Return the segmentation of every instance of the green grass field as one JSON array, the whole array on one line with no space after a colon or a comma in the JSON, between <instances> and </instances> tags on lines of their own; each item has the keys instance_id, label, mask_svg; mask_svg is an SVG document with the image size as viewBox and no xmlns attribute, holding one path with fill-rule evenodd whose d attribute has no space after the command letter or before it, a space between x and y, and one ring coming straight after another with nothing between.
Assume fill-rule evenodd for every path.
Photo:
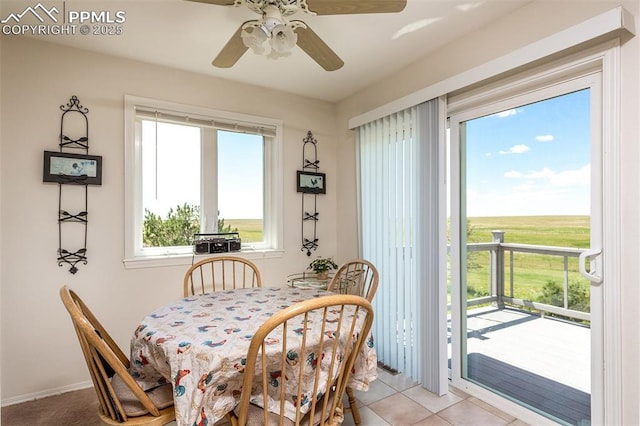
<instances>
[{"instance_id":1,"label":"green grass field","mask_svg":"<svg viewBox=\"0 0 640 426\"><path fill-rule=\"evenodd\" d=\"M504 239L506 243L513 243L562 247L585 248L589 247L590 231L588 216L531 216L527 217L483 217L469 218L468 243L493 241L491 230L500 230L505 232ZM514 297L537 302L543 295L543 288L550 280L560 285L564 284L564 261L563 257L523 253L515 253L513 261ZM467 292L469 298L488 295L490 290L489 273L489 252L469 253L467 275ZM577 258L568 258L569 283L587 291L590 283L579 274ZM507 295L510 280L508 258L505 257L505 284Z\"/></svg>"},{"instance_id":2,"label":"green grass field","mask_svg":"<svg viewBox=\"0 0 640 426\"><path fill-rule=\"evenodd\" d=\"M263 223L262 219L225 219L225 226L230 225L232 229L237 228L243 243L258 242L263 240Z\"/></svg>"},{"instance_id":3,"label":"green grass field","mask_svg":"<svg viewBox=\"0 0 640 426\"><path fill-rule=\"evenodd\" d=\"M518 216L514 217L482 217L468 218L471 233L467 242L485 242L492 241L491 230L505 230L505 242L512 243L566 247L589 248L590 230L589 216Z\"/></svg>"},{"instance_id":4,"label":"green grass field","mask_svg":"<svg viewBox=\"0 0 640 426\"><path fill-rule=\"evenodd\" d=\"M479 242L492 241L491 230L505 230L505 242L540 245L585 248L589 246L589 216L527 216L525 217L490 217L468 218L472 232L469 237L469 242ZM225 219L225 225L229 225L233 228L238 228L242 238L248 241L260 241L262 237L262 219Z\"/></svg>"}]
</instances>

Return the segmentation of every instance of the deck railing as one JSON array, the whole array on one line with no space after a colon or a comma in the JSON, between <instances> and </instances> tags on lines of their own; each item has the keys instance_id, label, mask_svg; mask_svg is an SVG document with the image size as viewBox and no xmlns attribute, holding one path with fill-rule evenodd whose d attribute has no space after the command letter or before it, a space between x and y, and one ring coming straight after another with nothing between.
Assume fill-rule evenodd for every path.
<instances>
[{"instance_id":1,"label":"deck railing","mask_svg":"<svg viewBox=\"0 0 640 426\"><path fill-rule=\"evenodd\" d=\"M467 252L475 252L488 251L490 256L490 295L467 300L467 306L471 306L489 303L493 303L502 308L506 304L530 308L543 312L586 321L590 321L590 313L569 309L569 258L578 258L584 249L561 247L504 243L504 231L492 231L494 242L482 243L467 243ZM514 253L526 253L562 257L564 266L563 298L564 302L562 307L522 299L514 297L516 284L514 277ZM505 273L508 269L508 284L505 279Z\"/></svg>"}]
</instances>

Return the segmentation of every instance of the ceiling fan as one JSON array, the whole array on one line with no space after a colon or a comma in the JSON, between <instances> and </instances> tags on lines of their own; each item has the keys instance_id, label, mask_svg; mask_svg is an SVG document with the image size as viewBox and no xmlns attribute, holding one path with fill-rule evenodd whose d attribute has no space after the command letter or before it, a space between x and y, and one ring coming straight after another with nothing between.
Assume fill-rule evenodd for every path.
<instances>
[{"instance_id":1,"label":"ceiling fan","mask_svg":"<svg viewBox=\"0 0 640 426\"><path fill-rule=\"evenodd\" d=\"M244 5L254 12L260 15L260 19L247 21L242 24L212 62L214 66L222 68L232 67L250 47L257 54L266 54L271 58L289 56L294 46L298 46L323 68L328 71L335 71L345 64L340 58L307 24L300 20L287 20L288 17L298 12L303 12L312 15L327 15L401 12L405 7L407 0L186 0L196 2L222 6L235 6Z\"/></svg>"}]
</instances>

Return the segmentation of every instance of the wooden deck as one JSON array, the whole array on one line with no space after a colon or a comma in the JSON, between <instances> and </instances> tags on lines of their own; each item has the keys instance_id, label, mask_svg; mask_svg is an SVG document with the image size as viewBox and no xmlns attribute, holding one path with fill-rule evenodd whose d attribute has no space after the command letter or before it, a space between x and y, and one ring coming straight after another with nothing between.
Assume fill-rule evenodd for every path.
<instances>
[{"instance_id":1,"label":"wooden deck","mask_svg":"<svg viewBox=\"0 0 640 426\"><path fill-rule=\"evenodd\" d=\"M480 308L468 310L467 369L469 379L480 385L491 389L532 409L555 417L559 422L574 425L590 425L590 328L573 323L532 314L514 309Z\"/></svg>"}]
</instances>

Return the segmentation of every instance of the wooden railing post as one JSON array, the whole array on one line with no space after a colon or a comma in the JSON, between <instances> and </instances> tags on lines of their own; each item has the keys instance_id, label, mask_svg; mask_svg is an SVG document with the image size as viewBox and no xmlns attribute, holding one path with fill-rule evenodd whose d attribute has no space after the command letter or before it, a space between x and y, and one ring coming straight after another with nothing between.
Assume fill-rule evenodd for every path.
<instances>
[{"instance_id":1,"label":"wooden railing post","mask_svg":"<svg viewBox=\"0 0 640 426\"><path fill-rule=\"evenodd\" d=\"M499 309L504 309L504 302L503 298L504 294L504 250L501 244L504 243L504 231L497 230L493 230L492 233L494 243L498 243L492 260L491 285L492 296L497 297L496 304Z\"/></svg>"}]
</instances>

